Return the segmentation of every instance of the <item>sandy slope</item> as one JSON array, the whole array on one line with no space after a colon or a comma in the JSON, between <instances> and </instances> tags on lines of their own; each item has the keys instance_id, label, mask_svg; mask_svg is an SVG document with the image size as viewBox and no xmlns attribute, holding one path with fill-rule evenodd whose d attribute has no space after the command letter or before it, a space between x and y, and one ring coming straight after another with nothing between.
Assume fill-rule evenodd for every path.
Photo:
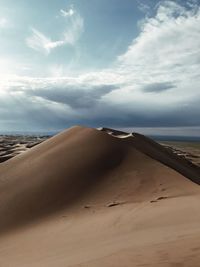
<instances>
[{"instance_id":1,"label":"sandy slope","mask_svg":"<svg viewBox=\"0 0 200 267\"><path fill-rule=\"evenodd\" d=\"M185 266L198 267L200 262L200 226L200 191L199 186L182 175L185 169L181 169L181 174L159 162L153 154L150 158L151 149L143 150L148 146L148 142L144 145L143 137L137 138L137 142L132 137L124 138L117 138L97 130L81 127L75 127L50 139L22 154L0 165L0 266L6 267L39 266L136 266ZM168 164L170 155L166 154L162 151L162 163L166 159ZM174 169L176 164L180 170L180 162L173 158ZM188 169L185 174L188 178Z\"/></svg>"}]
</instances>

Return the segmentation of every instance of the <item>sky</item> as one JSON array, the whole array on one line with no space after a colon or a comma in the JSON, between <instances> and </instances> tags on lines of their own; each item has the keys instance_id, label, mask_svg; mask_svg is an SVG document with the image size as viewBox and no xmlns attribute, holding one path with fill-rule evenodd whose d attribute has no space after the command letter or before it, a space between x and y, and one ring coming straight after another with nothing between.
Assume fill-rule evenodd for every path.
<instances>
[{"instance_id":1,"label":"sky","mask_svg":"<svg viewBox=\"0 0 200 267\"><path fill-rule=\"evenodd\" d=\"M160 1L150 0L23 0L0 0L0 131L58 131L77 124L92 127L98 127L102 126L123 129L140 129L144 128L159 133L165 129L164 133L171 132L200 135L200 0Z\"/></svg>"}]
</instances>

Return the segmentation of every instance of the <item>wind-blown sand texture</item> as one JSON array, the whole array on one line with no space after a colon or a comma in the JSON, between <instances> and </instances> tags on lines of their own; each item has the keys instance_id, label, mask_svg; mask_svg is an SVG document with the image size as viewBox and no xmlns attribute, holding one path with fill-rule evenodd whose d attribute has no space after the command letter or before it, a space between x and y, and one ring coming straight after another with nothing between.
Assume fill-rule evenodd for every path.
<instances>
[{"instance_id":1,"label":"wind-blown sand texture","mask_svg":"<svg viewBox=\"0 0 200 267\"><path fill-rule=\"evenodd\" d=\"M7 267L25 267L29 266L40 267L68 267L112 266L119 267L145 266L200 267L200 205L199 168L192 165L187 161L170 152L155 142L139 134L127 135L123 133L104 128L100 130L76 126L53 137L17 156L0 164L0 266Z\"/></svg>"}]
</instances>

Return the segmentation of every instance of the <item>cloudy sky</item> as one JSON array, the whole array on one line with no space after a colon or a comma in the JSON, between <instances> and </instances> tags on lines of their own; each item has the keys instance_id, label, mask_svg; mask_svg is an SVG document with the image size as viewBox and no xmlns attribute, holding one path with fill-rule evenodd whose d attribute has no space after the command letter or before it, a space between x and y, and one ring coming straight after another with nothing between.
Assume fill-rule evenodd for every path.
<instances>
[{"instance_id":1,"label":"cloudy sky","mask_svg":"<svg viewBox=\"0 0 200 267\"><path fill-rule=\"evenodd\" d=\"M180 132L183 128L186 134L192 132L200 135L200 1L194 0L167 1L145 0L67 0L0 0L0 131L45 131L60 130L76 124L86 125L94 127L103 126L119 128L174 129Z\"/></svg>"}]
</instances>

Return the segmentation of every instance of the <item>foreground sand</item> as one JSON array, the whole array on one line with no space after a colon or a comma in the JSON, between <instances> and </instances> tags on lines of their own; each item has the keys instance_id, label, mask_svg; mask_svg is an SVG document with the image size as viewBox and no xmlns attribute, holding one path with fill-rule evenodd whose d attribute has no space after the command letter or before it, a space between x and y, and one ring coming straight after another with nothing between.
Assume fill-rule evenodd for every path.
<instances>
[{"instance_id":1,"label":"foreground sand","mask_svg":"<svg viewBox=\"0 0 200 267\"><path fill-rule=\"evenodd\" d=\"M188 266L195 267L200 266L200 186L191 181L198 178L198 171L174 158L171 162L168 154L164 155L159 146L152 147L151 142L137 136L137 142L133 141L133 137L119 138L108 135L109 133L81 127L75 127L50 139L22 154L0 165L0 266L6 267L45 266L120 266L169 266L173 267ZM166 159L167 166L155 159L157 157L156 150L164 163ZM170 163L181 172L181 174L169 167ZM182 175L186 169L186 176ZM184 168L179 168L182 163Z\"/></svg>"}]
</instances>

